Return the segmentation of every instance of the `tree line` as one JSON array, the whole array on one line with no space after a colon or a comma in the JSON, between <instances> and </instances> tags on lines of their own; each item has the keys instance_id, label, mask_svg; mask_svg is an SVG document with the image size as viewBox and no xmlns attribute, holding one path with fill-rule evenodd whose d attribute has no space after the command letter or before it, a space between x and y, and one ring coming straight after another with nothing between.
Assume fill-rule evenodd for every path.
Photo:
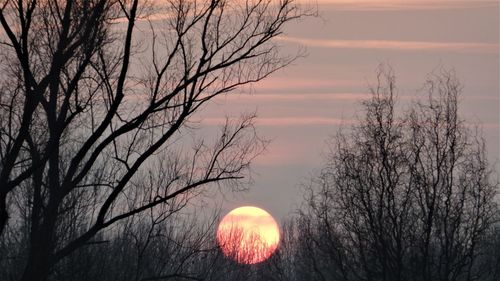
<instances>
[{"instance_id":1,"label":"tree line","mask_svg":"<svg viewBox=\"0 0 500 281\"><path fill-rule=\"evenodd\" d=\"M363 101L364 115L357 124L336 134L331 143L326 165L319 174L305 189L305 202L296 220L298 244L302 246L299 264L307 269L305 280L454 280L498 280L500 272L500 221L497 196L499 184L494 166L490 164L480 127L468 123L458 114L462 87L453 71L442 70L429 76L423 88L427 97L411 102L407 109L398 108L395 77L391 70L379 70L376 85L371 88L371 99Z\"/></svg>"},{"instance_id":2,"label":"tree line","mask_svg":"<svg viewBox=\"0 0 500 281\"><path fill-rule=\"evenodd\" d=\"M118 222L112 229L98 233L92 240L54 266L46 280L335 280L441 280L451 281L474 280L495 281L500 277L500 212L497 199L498 183L493 165L488 164L485 143L478 126L472 126L458 115L461 85L452 71L431 74L425 84L426 98L414 101L404 110L399 110L394 73L380 70L375 88L371 88L371 98L363 101L364 114L355 125L340 129L332 139L324 168L304 188L304 201L296 214L290 216L282 226L280 244L275 254L262 263L247 265L234 260L252 260L252 256L235 258L226 256L216 240L216 232L220 218L218 213L208 214L202 209L186 207L189 199L171 202ZM0 275L15 281L22 273L27 250L25 225L20 224L3 234L0 246L2 253ZM70 216L63 227L76 232L81 225ZM238 233L232 233L228 244L239 246ZM18 218L26 224L27 218Z\"/></svg>"}]
</instances>

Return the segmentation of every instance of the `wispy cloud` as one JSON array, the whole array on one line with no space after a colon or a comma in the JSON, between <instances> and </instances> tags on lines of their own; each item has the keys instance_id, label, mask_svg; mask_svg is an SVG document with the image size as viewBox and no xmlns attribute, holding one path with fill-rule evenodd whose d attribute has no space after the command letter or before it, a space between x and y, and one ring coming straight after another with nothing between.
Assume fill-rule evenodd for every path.
<instances>
[{"instance_id":1,"label":"wispy cloud","mask_svg":"<svg viewBox=\"0 0 500 281\"><path fill-rule=\"evenodd\" d=\"M300 44L312 47L342 49L364 49L387 50L416 51L441 51L466 52L493 53L499 53L499 45L490 43L476 43L454 42L439 42L417 41L380 40L348 40L326 39L314 39L294 37L281 36L276 39L282 41Z\"/></svg>"},{"instance_id":2,"label":"wispy cloud","mask_svg":"<svg viewBox=\"0 0 500 281\"><path fill-rule=\"evenodd\" d=\"M283 117L261 118L256 118L256 126L293 126L316 125L343 125L356 124L357 122L356 120L352 119L332 118L322 117L306 116L308 117ZM217 125L224 124L226 119L222 118L205 118L202 122L203 124L212 125Z\"/></svg>"},{"instance_id":3,"label":"wispy cloud","mask_svg":"<svg viewBox=\"0 0 500 281\"><path fill-rule=\"evenodd\" d=\"M257 84L255 86L259 91L266 90L266 91L290 89L307 89L309 90L321 88L349 87L359 86L359 80L350 80L328 79L303 78L293 77L270 77L269 79L265 79L261 81Z\"/></svg>"},{"instance_id":4,"label":"wispy cloud","mask_svg":"<svg viewBox=\"0 0 500 281\"><path fill-rule=\"evenodd\" d=\"M305 93L301 94L293 93L283 93L279 94L267 93L262 94L238 95L231 95L221 96L217 98L232 101L252 102L287 101L294 102L313 101L330 101L347 100L349 101L366 99L372 96L368 93Z\"/></svg>"},{"instance_id":5,"label":"wispy cloud","mask_svg":"<svg viewBox=\"0 0 500 281\"><path fill-rule=\"evenodd\" d=\"M376 10L427 10L450 9L462 9L484 7L498 7L499 5L498 1L492 0L361 0L357 1L349 0L300 0L304 3L317 3L321 5L327 5L337 10L348 10L361 11L365 10L369 11Z\"/></svg>"},{"instance_id":6,"label":"wispy cloud","mask_svg":"<svg viewBox=\"0 0 500 281\"><path fill-rule=\"evenodd\" d=\"M326 102L338 102L343 101L350 102L361 101L369 99L373 96L369 93L355 93L344 92L340 93L269 93L247 94L236 94L224 95L216 97L216 100L222 100L226 102L250 104L255 103L255 104L271 102L289 102L295 104L301 105L305 102L313 102L317 103ZM468 102L477 101L486 101L499 102L500 97L493 95L464 95L463 99ZM417 99L416 94L400 94L396 97L401 100L411 101Z\"/></svg>"}]
</instances>

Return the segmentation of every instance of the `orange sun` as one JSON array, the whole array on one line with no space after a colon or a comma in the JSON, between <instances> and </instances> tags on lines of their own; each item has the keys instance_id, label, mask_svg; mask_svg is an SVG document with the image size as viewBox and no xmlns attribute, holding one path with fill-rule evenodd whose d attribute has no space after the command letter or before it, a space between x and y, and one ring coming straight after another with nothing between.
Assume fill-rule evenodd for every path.
<instances>
[{"instance_id":1,"label":"orange sun","mask_svg":"<svg viewBox=\"0 0 500 281\"><path fill-rule=\"evenodd\" d=\"M245 206L234 209L225 216L220 223L217 232L217 240L224 254L239 263L250 264L260 263L270 257L274 252L279 244L280 236L278 225L271 215L265 211L259 208L250 206Z\"/></svg>"}]
</instances>

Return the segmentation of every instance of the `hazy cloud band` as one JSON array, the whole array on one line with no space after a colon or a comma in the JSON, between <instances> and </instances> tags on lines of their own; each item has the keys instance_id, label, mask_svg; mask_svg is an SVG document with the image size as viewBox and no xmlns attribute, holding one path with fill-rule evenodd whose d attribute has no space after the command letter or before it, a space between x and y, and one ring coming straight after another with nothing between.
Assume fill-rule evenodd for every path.
<instances>
[{"instance_id":1,"label":"hazy cloud band","mask_svg":"<svg viewBox=\"0 0 500 281\"><path fill-rule=\"evenodd\" d=\"M443 51L466 52L493 53L499 53L499 44L483 43L444 42L411 41L383 40L347 40L325 39L315 39L281 36L276 39L285 42L290 42L312 47L342 49L367 49L390 50L413 51Z\"/></svg>"},{"instance_id":2,"label":"hazy cloud band","mask_svg":"<svg viewBox=\"0 0 500 281\"><path fill-rule=\"evenodd\" d=\"M336 10L361 11L365 11L380 10L384 11L411 10L430 10L453 9L462 9L484 7L498 7L499 3L494 0L362 0L358 1L348 0L300 0L300 2L309 4L314 3L324 6L329 6Z\"/></svg>"}]
</instances>

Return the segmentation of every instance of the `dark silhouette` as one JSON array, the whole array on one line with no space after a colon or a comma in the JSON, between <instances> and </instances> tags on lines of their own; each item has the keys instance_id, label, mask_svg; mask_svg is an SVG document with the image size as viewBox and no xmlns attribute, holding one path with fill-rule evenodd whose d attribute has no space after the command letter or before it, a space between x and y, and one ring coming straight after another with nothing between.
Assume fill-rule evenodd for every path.
<instances>
[{"instance_id":1,"label":"dark silhouette","mask_svg":"<svg viewBox=\"0 0 500 281\"><path fill-rule=\"evenodd\" d=\"M59 280L228 280L457 281L500 280L500 213L495 198L499 185L488 159L480 128L472 126L460 117L458 109L461 85L451 70L430 75L424 89L429 97L411 104L410 109L398 111L394 74L381 70L371 98L363 103L365 114L356 125L341 130L334 139L326 166L306 189L304 207L282 227L279 247L266 261L244 265L255 256L264 256L265 245L246 245L249 251L223 251L215 239L219 213L207 213L203 201L197 201L209 187L242 190L249 175L251 161L263 151L267 142L256 134L251 113L236 120L225 119L216 138L197 135L196 113L216 97L261 80L294 60L298 55L284 56L272 39L280 34L285 24L304 15L291 0L176 0L154 1L124 0L0 0L0 280L34 281ZM238 231L230 232L228 244L238 247L242 237Z\"/></svg>"},{"instance_id":2,"label":"dark silhouette","mask_svg":"<svg viewBox=\"0 0 500 281\"><path fill-rule=\"evenodd\" d=\"M2 264L13 257L16 268L7 273L12 280L47 280L51 276L63 276L56 279L74 279L59 271L59 267L70 262L75 251L80 250L79 255L107 239L104 229L153 209L154 217L176 213L205 185L229 183L235 188L241 187L239 180L247 175L250 161L262 151L265 142L257 137L253 128L253 115L243 116L240 121L226 121L216 142L195 139L179 143L179 139L189 137L191 130L190 117L216 96L231 92L243 85L258 81L290 63L296 56L288 57L278 54L278 47L270 40L281 33L283 25L301 15L291 0L279 1L193 1L83 0L0 0L1 43L0 108L0 232Z\"/></svg>"},{"instance_id":3,"label":"dark silhouette","mask_svg":"<svg viewBox=\"0 0 500 281\"><path fill-rule=\"evenodd\" d=\"M397 111L395 78L391 71L380 70L377 85L371 90L372 98L364 102L365 116L359 119L359 124L341 130L334 139L326 167L306 190L306 202L297 223L300 227L297 242L300 254L298 267L304 267L308 280L440 280L444 281L475 280L498 280L498 243L492 247L491 239L498 213L495 197L499 185L487 160L484 141L479 128L468 125L459 115L458 109L461 86L453 72L444 70L429 76L424 88L428 96L427 100L414 102L408 110ZM496 263L490 247L496 248Z\"/></svg>"}]
</instances>

